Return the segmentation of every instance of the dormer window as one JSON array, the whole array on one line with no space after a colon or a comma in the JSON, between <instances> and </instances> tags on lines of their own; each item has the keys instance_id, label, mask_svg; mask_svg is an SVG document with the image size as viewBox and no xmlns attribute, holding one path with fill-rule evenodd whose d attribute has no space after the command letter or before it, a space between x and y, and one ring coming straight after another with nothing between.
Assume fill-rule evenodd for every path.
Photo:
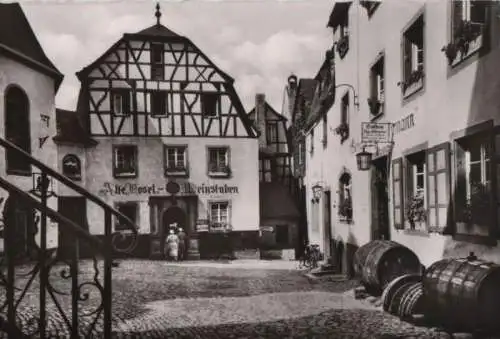
<instances>
[{"instance_id":1,"label":"dormer window","mask_svg":"<svg viewBox=\"0 0 500 339\"><path fill-rule=\"evenodd\" d=\"M151 43L151 80L164 80L164 45L157 43Z\"/></svg>"}]
</instances>

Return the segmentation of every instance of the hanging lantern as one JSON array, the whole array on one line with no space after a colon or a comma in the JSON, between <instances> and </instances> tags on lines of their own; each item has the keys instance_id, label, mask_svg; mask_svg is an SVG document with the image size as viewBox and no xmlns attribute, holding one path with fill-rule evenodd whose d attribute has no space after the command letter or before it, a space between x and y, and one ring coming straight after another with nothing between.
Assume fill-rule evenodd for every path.
<instances>
[{"instance_id":1,"label":"hanging lantern","mask_svg":"<svg viewBox=\"0 0 500 339\"><path fill-rule=\"evenodd\" d=\"M356 157L358 170L362 171L366 171L370 169L371 167L372 158L372 154L369 152L365 151L364 147L362 152L356 154Z\"/></svg>"}]
</instances>

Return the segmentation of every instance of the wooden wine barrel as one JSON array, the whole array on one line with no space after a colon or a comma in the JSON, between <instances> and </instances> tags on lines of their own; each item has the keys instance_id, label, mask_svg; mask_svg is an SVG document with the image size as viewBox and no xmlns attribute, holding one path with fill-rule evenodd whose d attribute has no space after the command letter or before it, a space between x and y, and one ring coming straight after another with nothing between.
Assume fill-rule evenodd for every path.
<instances>
[{"instance_id":1,"label":"wooden wine barrel","mask_svg":"<svg viewBox=\"0 0 500 339\"><path fill-rule=\"evenodd\" d=\"M416 254L406 247L393 241L385 240L375 240L360 247L356 252L354 256L354 269L356 274L365 288L373 293L378 294L382 292L389 282L400 276L407 274L422 274L422 266Z\"/></svg>"},{"instance_id":2,"label":"wooden wine barrel","mask_svg":"<svg viewBox=\"0 0 500 339\"><path fill-rule=\"evenodd\" d=\"M493 263L472 259L444 259L431 265L426 271L423 278L424 294L425 301L428 312L427 316L445 326L456 330L471 331L500 331L500 266Z\"/></svg>"},{"instance_id":3,"label":"wooden wine barrel","mask_svg":"<svg viewBox=\"0 0 500 339\"><path fill-rule=\"evenodd\" d=\"M399 306L397 315L403 320L407 320L411 319L413 315L418 314L423 314L425 311L425 307L423 295L423 286L422 282L416 282L405 291L402 296Z\"/></svg>"},{"instance_id":4,"label":"wooden wine barrel","mask_svg":"<svg viewBox=\"0 0 500 339\"><path fill-rule=\"evenodd\" d=\"M422 278L421 274L407 274L396 278L389 283L385 288L382 294L381 301L382 299L383 310L387 312L391 303L394 293L404 284L410 282L421 282Z\"/></svg>"}]
</instances>

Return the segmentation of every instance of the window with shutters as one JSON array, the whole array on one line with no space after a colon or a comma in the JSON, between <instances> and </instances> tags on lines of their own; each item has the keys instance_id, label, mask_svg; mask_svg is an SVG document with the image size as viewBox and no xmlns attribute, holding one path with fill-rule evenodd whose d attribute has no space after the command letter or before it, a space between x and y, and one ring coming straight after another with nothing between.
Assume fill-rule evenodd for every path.
<instances>
[{"instance_id":1,"label":"window with shutters","mask_svg":"<svg viewBox=\"0 0 500 339\"><path fill-rule=\"evenodd\" d=\"M427 202L428 212L427 225L430 232L449 233L451 221L448 216L450 208L450 204L449 197L451 196L450 183L450 147L449 143L444 143L427 150L426 168L427 180Z\"/></svg>"},{"instance_id":2,"label":"window with shutters","mask_svg":"<svg viewBox=\"0 0 500 339\"><path fill-rule=\"evenodd\" d=\"M370 69L370 96L368 99L368 103L372 119L378 118L379 116L383 114L384 109L385 97L385 79L384 72L385 60L384 56L381 56Z\"/></svg>"},{"instance_id":3,"label":"window with shutters","mask_svg":"<svg viewBox=\"0 0 500 339\"><path fill-rule=\"evenodd\" d=\"M393 202L393 222L395 229L404 229L404 212L403 183L403 165L402 158L399 158L392 161L392 180Z\"/></svg>"},{"instance_id":4,"label":"window with shutters","mask_svg":"<svg viewBox=\"0 0 500 339\"><path fill-rule=\"evenodd\" d=\"M173 146L169 145L165 145L164 149L165 169L165 175L170 176L185 176L188 174L187 157L187 146L179 146L177 145Z\"/></svg>"},{"instance_id":5,"label":"window with shutters","mask_svg":"<svg viewBox=\"0 0 500 339\"><path fill-rule=\"evenodd\" d=\"M167 105L167 92L165 91L154 91L150 93L151 104L150 102L151 111L151 115L154 117L162 117L167 116L168 112Z\"/></svg>"},{"instance_id":6,"label":"window with shutters","mask_svg":"<svg viewBox=\"0 0 500 339\"><path fill-rule=\"evenodd\" d=\"M470 136L456 140L456 157L457 171L455 197L456 214L457 224L457 233L462 234L485 236L489 236L491 227L495 217L493 213L492 178L491 172L492 166L492 150L491 137L487 135Z\"/></svg>"},{"instance_id":7,"label":"window with shutters","mask_svg":"<svg viewBox=\"0 0 500 339\"><path fill-rule=\"evenodd\" d=\"M412 25L404 32L402 44L403 50L403 76L402 80L399 84L402 90L404 97L407 97L417 92L423 88L424 70L424 16L420 15Z\"/></svg>"},{"instance_id":8,"label":"window with shutters","mask_svg":"<svg viewBox=\"0 0 500 339\"><path fill-rule=\"evenodd\" d=\"M139 206L137 202L121 202L115 204L115 208L121 213L128 218L133 222L137 224L138 222L137 218L139 214L138 212ZM122 221L115 217L115 231L124 231L129 230L129 226Z\"/></svg>"},{"instance_id":9,"label":"window with shutters","mask_svg":"<svg viewBox=\"0 0 500 339\"><path fill-rule=\"evenodd\" d=\"M483 39L485 31L487 27L487 19L488 13L487 8L490 1L481 1L462 0L458 1L452 1L452 25L450 41L448 45L443 48L449 63L453 67L477 52L483 47Z\"/></svg>"},{"instance_id":10,"label":"window with shutters","mask_svg":"<svg viewBox=\"0 0 500 339\"><path fill-rule=\"evenodd\" d=\"M164 80L164 44L158 44L152 43L151 46L151 61L150 59L151 65L151 80Z\"/></svg>"},{"instance_id":11,"label":"window with shutters","mask_svg":"<svg viewBox=\"0 0 500 339\"><path fill-rule=\"evenodd\" d=\"M127 89L111 89L111 107L112 111L115 116L128 116L131 112L131 102L132 92Z\"/></svg>"},{"instance_id":12,"label":"window with shutters","mask_svg":"<svg viewBox=\"0 0 500 339\"><path fill-rule=\"evenodd\" d=\"M229 158L229 148L225 147L208 147L208 175L212 177L227 177L231 174Z\"/></svg>"},{"instance_id":13,"label":"window with shutters","mask_svg":"<svg viewBox=\"0 0 500 339\"><path fill-rule=\"evenodd\" d=\"M113 173L114 177L119 178L128 177L126 178L135 177L138 175L138 170L137 147L134 145L119 145L113 147Z\"/></svg>"},{"instance_id":14,"label":"window with shutters","mask_svg":"<svg viewBox=\"0 0 500 339\"><path fill-rule=\"evenodd\" d=\"M406 174L405 178L406 184L406 200L407 202L405 208L405 228L412 230L425 231L427 230L427 204L426 197L427 193L426 188L426 151L422 151L409 155L405 158L406 162Z\"/></svg>"}]
</instances>

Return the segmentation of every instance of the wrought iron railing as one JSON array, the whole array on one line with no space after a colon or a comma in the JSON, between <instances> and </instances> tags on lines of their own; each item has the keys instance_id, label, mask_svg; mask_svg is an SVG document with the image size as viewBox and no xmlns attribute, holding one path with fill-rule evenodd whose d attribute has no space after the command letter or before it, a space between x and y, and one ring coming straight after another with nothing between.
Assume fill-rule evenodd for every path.
<instances>
[{"instance_id":1,"label":"wrought iron railing","mask_svg":"<svg viewBox=\"0 0 500 339\"><path fill-rule=\"evenodd\" d=\"M61 174L42 163L12 143L0 138L0 146L7 151L14 152L40 171L36 189L26 192L0 176L0 187L10 193L4 207L4 252L0 260L0 331L6 332L10 338L29 337L97 337L111 338L113 321L112 316L112 261L117 252L130 253L137 244L138 227L128 218L99 198ZM59 187L64 186L100 207L104 212L104 236L102 240L91 234L81 226L48 206L48 183L52 180L57 180ZM33 241L32 251L27 260L19 261L19 250L16 246L19 219L14 211L22 207L40 213L36 220L31 220L35 233L39 235L38 245ZM47 231L49 219L70 235L71 251L69 258L55 255L53 249L47 248ZM92 249L91 261L81 263L79 256L79 246L81 241ZM130 232L113 232L112 225L113 216L130 228Z\"/></svg>"}]
</instances>

